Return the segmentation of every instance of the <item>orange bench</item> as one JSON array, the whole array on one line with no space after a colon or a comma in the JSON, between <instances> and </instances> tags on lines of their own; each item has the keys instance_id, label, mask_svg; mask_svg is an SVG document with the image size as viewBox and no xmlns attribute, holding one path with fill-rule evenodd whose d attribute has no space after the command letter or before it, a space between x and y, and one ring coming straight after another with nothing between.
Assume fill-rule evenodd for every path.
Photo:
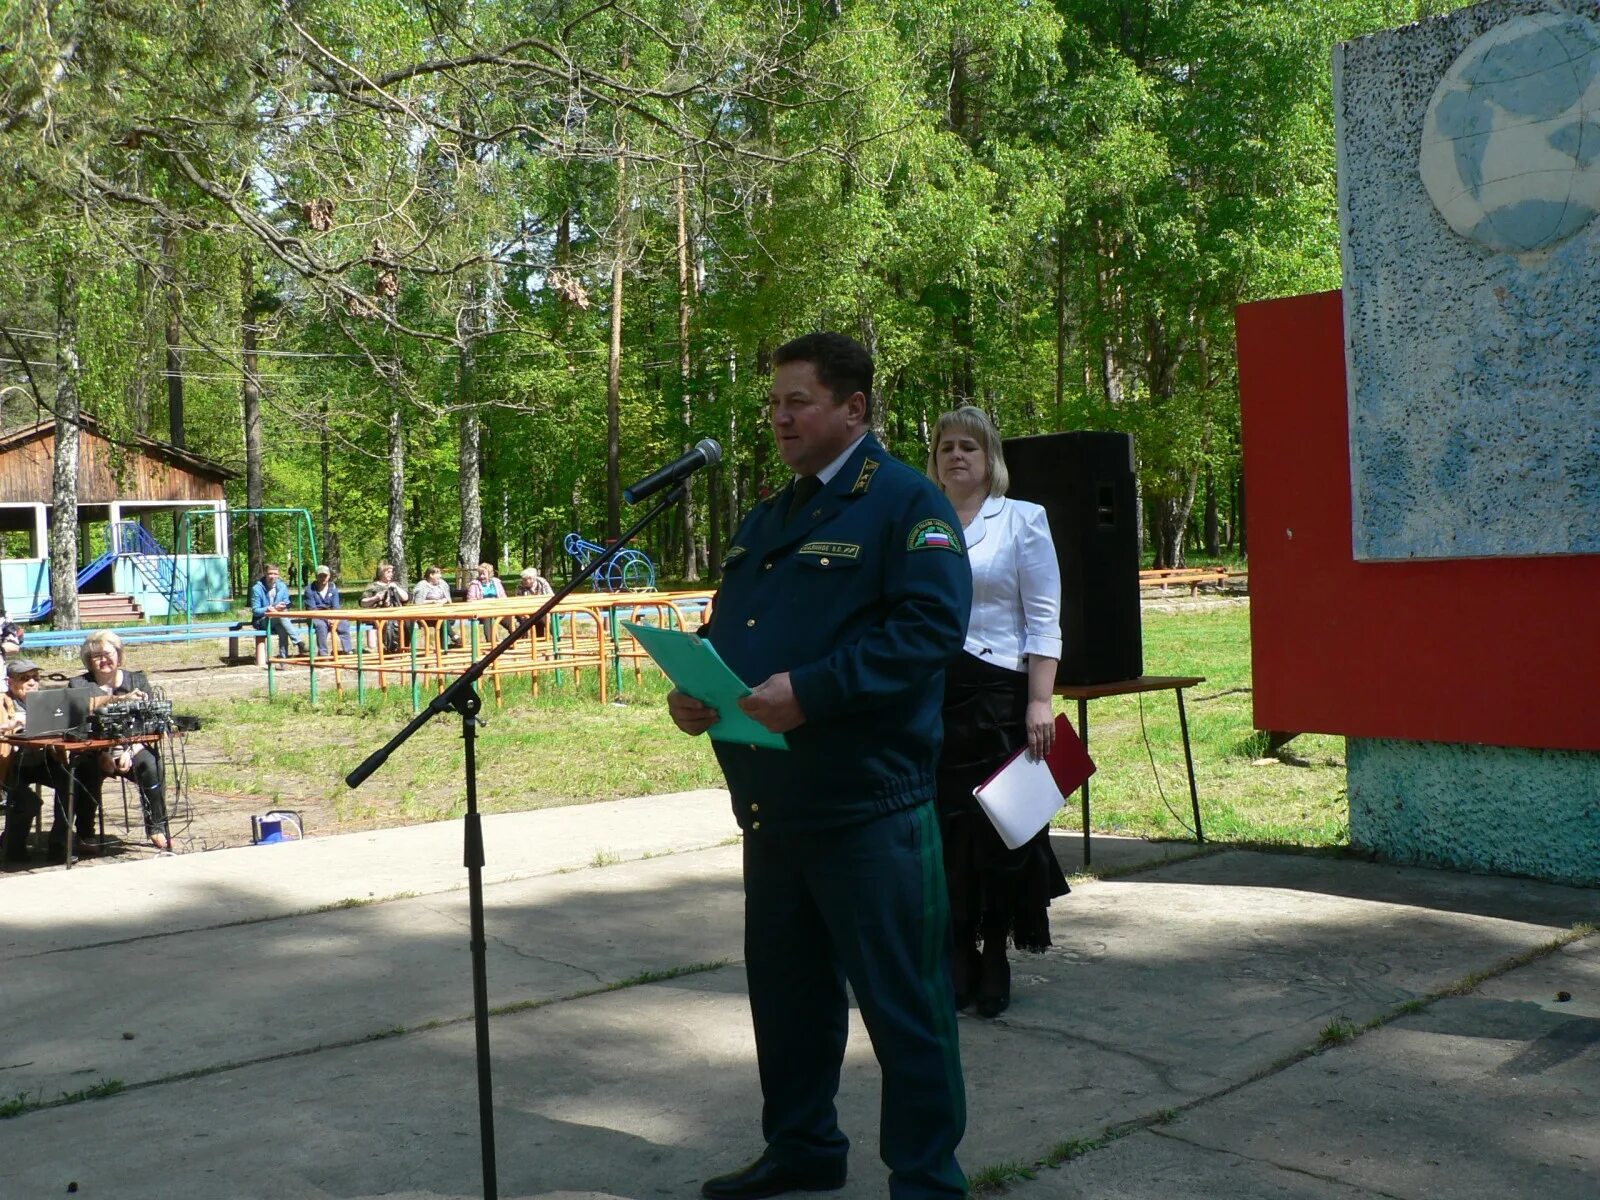
<instances>
[{"instance_id":1,"label":"orange bench","mask_svg":"<svg viewBox=\"0 0 1600 1200\"><path fill-rule=\"evenodd\" d=\"M1140 570L1140 588L1158 588L1165 593L1170 586L1188 586L1191 597L1196 596L1201 585L1221 587L1226 585L1229 579L1228 570L1223 567L1208 568L1191 568Z\"/></svg>"}]
</instances>

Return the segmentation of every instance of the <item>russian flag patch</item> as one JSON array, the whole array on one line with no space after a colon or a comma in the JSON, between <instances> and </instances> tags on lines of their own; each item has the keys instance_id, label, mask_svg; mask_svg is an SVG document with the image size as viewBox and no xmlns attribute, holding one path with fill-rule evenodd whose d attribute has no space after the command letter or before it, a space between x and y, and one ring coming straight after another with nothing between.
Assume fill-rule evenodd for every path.
<instances>
[{"instance_id":1,"label":"russian flag patch","mask_svg":"<svg viewBox=\"0 0 1600 1200\"><path fill-rule=\"evenodd\" d=\"M963 552L957 532L947 523L935 517L920 522L912 531L907 541L907 550L938 549L945 549L959 554Z\"/></svg>"}]
</instances>

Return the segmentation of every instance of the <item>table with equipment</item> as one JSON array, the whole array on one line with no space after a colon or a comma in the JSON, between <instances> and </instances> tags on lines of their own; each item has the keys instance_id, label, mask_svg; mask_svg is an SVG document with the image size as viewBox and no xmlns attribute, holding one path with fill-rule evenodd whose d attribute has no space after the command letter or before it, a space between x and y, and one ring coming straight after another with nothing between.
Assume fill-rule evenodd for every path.
<instances>
[{"instance_id":1,"label":"table with equipment","mask_svg":"<svg viewBox=\"0 0 1600 1200\"><path fill-rule=\"evenodd\" d=\"M131 746L144 746L159 752L160 741L176 731L169 701L144 699L125 699L120 697L103 703L93 715L89 734L66 731L42 735L9 735L0 739L21 750L33 749L65 755L68 786L66 801L66 867L72 869L74 856L77 762L82 755ZM104 820L103 809L100 817L103 834Z\"/></svg>"},{"instance_id":2,"label":"table with equipment","mask_svg":"<svg viewBox=\"0 0 1600 1200\"><path fill-rule=\"evenodd\" d=\"M1077 701L1078 733L1087 750L1089 743L1088 700L1100 698L1172 690L1176 696L1197 843L1204 841L1183 693L1185 689L1204 682L1205 677L1142 676L1128 680L1089 684L1056 684L1054 695ZM1090 782L1086 780L1080 790L1082 820L1083 860L1086 869L1091 863Z\"/></svg>"}]
</instances>

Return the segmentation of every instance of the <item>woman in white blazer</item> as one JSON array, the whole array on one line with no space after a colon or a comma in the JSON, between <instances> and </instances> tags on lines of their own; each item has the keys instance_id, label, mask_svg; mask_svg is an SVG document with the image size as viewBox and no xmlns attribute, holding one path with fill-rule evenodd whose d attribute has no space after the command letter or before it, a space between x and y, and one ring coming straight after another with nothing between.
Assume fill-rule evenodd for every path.
<instances>
[{"instance_id":1,"label":"woman in white blazer","mask_svg":"<svg viewBox=\"0 0 1600 1200\"><path fill-rule=\"evenodd\" d=\"M973 791L1022 745L1036 758L1050 750L1053 740L1052 688L1061 651L1059 567L1045 512L1039 505L1005 498L1008 479L998 433L981 409L969 405L940 416L932 435L928 472L956 508L973 576L974 596L964 651L947 667L944 712L945 737L938 778L938 795L954 935L953 972L958 1008L975 1004L979 1016L997 1017L1011 1002L1007 942L1037 953L1051 945L1047 905L1069 888L1044 831L1015 852L1005 846L973 796Z\"/></svg>"}]
</instances>

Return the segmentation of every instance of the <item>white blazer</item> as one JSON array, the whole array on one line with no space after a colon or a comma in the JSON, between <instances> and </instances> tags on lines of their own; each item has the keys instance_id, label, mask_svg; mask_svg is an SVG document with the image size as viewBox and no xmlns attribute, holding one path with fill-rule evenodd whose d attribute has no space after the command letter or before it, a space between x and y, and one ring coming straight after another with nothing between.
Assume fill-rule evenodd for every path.
<instances>
[{"instance_id":1,"label":"white blazer","mask_svg":"<svg viewBox=\"0 0 1600 1200\"><path fill-rule=\"evenodd\" d=\"M975 588L965 652L1012 671L1025 671L1027 655L1060 660L1062 650L1059 566L1044 508L1030 502L991 496L963 532Z\"/></svg>"}]
</instances>

